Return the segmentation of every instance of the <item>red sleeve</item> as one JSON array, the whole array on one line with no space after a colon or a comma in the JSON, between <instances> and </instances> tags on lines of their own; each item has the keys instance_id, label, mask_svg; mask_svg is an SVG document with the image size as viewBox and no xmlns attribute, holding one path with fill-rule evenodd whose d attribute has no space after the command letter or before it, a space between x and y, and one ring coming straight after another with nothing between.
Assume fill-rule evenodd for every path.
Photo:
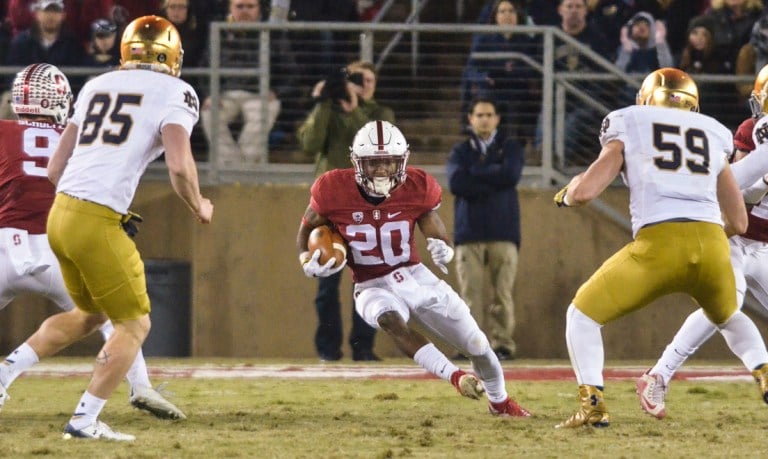
<instances>
[{"instance_id":1,"label":"red sleeve","mask_svg":"<svg viewBox=\"0 0 768 459\"><path fill-rule=\"evenodd\" d=\"M752 133L755 125L756 120L753 118L748 118L740 124L734 136L734 145L737 149L748 152L751 152L755 147L752 137Z\"/></svg>"}]
</instances>

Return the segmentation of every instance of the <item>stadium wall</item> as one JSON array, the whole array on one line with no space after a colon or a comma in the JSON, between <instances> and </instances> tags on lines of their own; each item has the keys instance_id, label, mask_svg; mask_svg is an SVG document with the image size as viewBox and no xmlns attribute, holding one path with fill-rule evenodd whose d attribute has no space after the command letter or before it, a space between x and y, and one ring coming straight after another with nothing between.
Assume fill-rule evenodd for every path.
<instances>
[{"instance_id":1,"label":"stadium wall","mask_svg":"<svg viewBox=\"0 0 768 459\"><path fill-rule=\"evenodd\" d=\"M216 204L213 225L199 225L167 184L151 182L140 185L133 208L145 218L136 241L144 259L167 259L188 261L192 266L191 355L197 357L314 357L313 339L316 322L313 300L317 282L306 278L299 267L295 247L295 235L309 196L308 185L227 185L208 188L203 191ZM516 337L520 358L568 358L564 337L566 309L577 288L603 261L631 239L629 233L591 209L557 209L552 202L553 190L525 189L521 190L523 234L515 296L518 323ZM605 327L606 359L655 359L695 304L680 295L659 300L645 310ZM24 295L0 312L0 352L7 353L27 337L56 308L41 299ZM719 337L704 346L698 357L712 359L728 358L730 354ZM347 272L342 285L345 333L349 331L351 308L351 277ZM102 341L96 335L66 351L70 355L93 355ZM379 333L375 350L384 358L400 355L387 336ZM618 209L626 210L626 189L610 189L604 197ZM449 229L453 226L452 196L448 192L439 211ZM152 333L175 333L175 324L153 322ZM422 258L432 268L422 236L417 235ZM454 267L446 280L456 287ZM345 337L344 354L351 356ZM766 323L759 320L758 326L765 330Z\"/></svg>"}]
</instances>

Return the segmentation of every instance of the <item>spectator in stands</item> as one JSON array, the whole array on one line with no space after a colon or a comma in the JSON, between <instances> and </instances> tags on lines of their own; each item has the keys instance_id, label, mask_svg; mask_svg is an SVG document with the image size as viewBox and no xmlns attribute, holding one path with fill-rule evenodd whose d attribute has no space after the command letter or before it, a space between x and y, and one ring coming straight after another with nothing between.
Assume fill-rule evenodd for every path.
<instances>
[{"instance_id":1,"label":"spectator in stands","mask_svg":"<svg viewBox=\"0 0 768 459\"><path fill-rule=\"evenodd\" d=\"M593 159L590 155L599 150L595 136L591 134L591 129L604 115L574 96L569 95L567 100L564 138L567 161L573 164L587 164ZM561 17L560 29L606 59L615 51L606 48L608 42L602 32L587 22L587 0L560 0L558 11ZM579 49L563 41L556 41L555 56L555 66L559 71L580 72L602 72L602 68L592 64L591 60L582 55ZM597 100L604 100L606 96L605 84L599 83L579 82L580 91ZM538 131L535 144L538 148L541 144L541 131Z\"/></svg>"},{"instance_id":2,"label":"spectator in stands","mask_svg":"<svg viewBox=\"0 0 768 459\"><path fill-rule=\"evenodd\" d=\"M461 92L462 98L462 127L466 130L468 120L467 115L470 102L478 97L495 99L504 130L524 145L532 142L536 126L530 121L540 110L540 80L537 72L521 59L507 57L499 59L475 59L471 55L463 75ZM505 32L501 33L487 34L478 34L474 37L471 52L515 52L534 59L538 56L541 43L526 33ZM527 16L521 0L495 0L491 14L489 24L505 27L527 24Z\"/></svg>"},{"instance_id":3,"label":"spectator in stands","mask_svg":"<svg viewBox=\"0 0 768 459\"><path fill-rule=\"evenodd\" d=\"M524 153L520 144L499 129L500 118L494 100L480 98L472 101L466 114L470 125L468 139L455 145L450 154L447 167L447 178L451 193L455 194L454 209L454 235L456 268L461 294L500 360L515 358L516 344L513 338L515 323L513 292L517 269L520 240L520 209L517 188L524 164ZM490 282L493 294L488 301L484 300L486 280Z\"/></svg>"},{"instance_id":4,"label":"spectator in stands","mask_svg":"<svg viewBox=\"0 0 768 459\"><path fill-rule=\"evenodd\" d=\"M656 21L650 13L641 12L634 15L621 30L621 45L615 65L625 72L646 75L657 69L674 66L673 56L666 41L666 27L662 21ZM635 99L637 87L624 87L619 105L631 105Z\"/></svg>"},{"instance_id":5,"label":"spectator in stands","mask_svg":"<svg viewBox=\"0 0 768 459\"><path fill-rule=\"evenodd\" d=\"M379 120L394 122L394 112L388 107L381 105L374 99L377 81L376 69L371 63L358 61L348 65L345 71L318 83L311 94L317 98L317 104L297 132L303 152L316 155L316 174L320 175L328 170L351 167L350 156L350 147L357 131L370 121ZM342 271L328 277L319 278L318 290L315 301L318 318L318 326L315 337L315 346L320 359L324 361L336 361L342 358L341 346L343 334L339 289ZM363 361L380 360L373 352L375 329L366 324L353 308L353 324L349 339L354 360Z\"/></svg>"},{"instance_id":6,"label":"spectator in stands","mask_svg":"<svg viewBox=\"0 0 768 459\"><path fill-rule=\"evenodd\" d=\"M88 60L89 65L103 67L115 67L119 65L120 61L120 52L117 39L117 25L109 19L98 19L91 24L91 39L88 50Z\"/></svg>"},{"instance_id":7,"label":"spectator in stands","mask_svg":"<svg viewBox=\"0 0 768 459\"><path fill-rule=\"evenodd\" d=\"M706 14L713 19L714 54L723 61L728 73L735 73L735 62L740 48L749 41L752 28L755 22L759 19L763 6L762 0L712 0L710 9Z\"/></svg>"},{"instance_id":8,"label":"spectator in stands","mask_svg":"<svg viewBox=\"0 0 768 459\"><path fill-rule=\"evenodd\" d=\"M85 64L84 51L76 37L72 33L64 24L65 11L63 0L38 0L33 7L34 13L34 22L31 28L17 35L12 42L5 65L13 65L21 67L38 62L43 62L58 66L76 66Z\"/></svg>"},{"instance_id":9,"label":"spectator in stands","mask_svg":"<svg viewBox=\"0 0 768 459\"><path fill-rule=\"evenodd\" d=\"M747 75L754 77L768 62L768 13L764 13L759 20L755 22L751 34L750 41L741 48L737 57L735 74L740 75ZM737 89L741 98L747 100L750 96L754 87L754 83L750 80L749 82L737 85Z\"/></svg>"},{"instance_id":10,"label":"spectator in stands","mask_svg":"<svg viewBox=\"0 0 768 459\"><path fill-rule=\"evenodd\" d=\"M199 67L207 42L208 35L200 32L203 29L198 26L198 19L190 10L190 0L163 0L161 6L161 16L165 17L174 24L180 35L184 52L184 64L186 68L190 68Z\"/></svg>"},{"instance_id":11,"label":"spectator in stands","mask_svg":"<svg viewBox=\"0 0 768 459\"><path fill-rule=\"evenodd\" d=\"M121 30L126 24L139 17L147 15L156 14L160 9L161 0L112 0L114 4L114 8L112 14L114 21L119 25Z\"/></svg>"},{"instance_id":12,"label":"spectator in stands","mask_svg":"<svg viewBox=\"0 0 768 459\"><path fill-rule=\"evenodd\" d=\"M528 1L527 10L529 16L536 25L549 25L556 26L560 24L562 19L558 12L559 5L562 0L537 0L533 1ZM487 3L492 5L492 0ZM482 11L480 17L484 17ZM490 7L488 7L488 11L490 11Z\"/></svg>"},{"instance_id":13,"label":"spectator in stands","mask_svg":"<svg viewBox=\"0 0 768 459\"><path fill-rule=\"evenodd\" d=\"M33 5L34 23L30 28L18 34L12 41L5 61L5 65L21 68L33 63L43 62L58 66L81 66L87 64L86 53L81 43L66 26L64 21L65 11L63 0L39 0ZM13 119L14 116L9 107L10 98L6 92L1 98L0 117L4 119ZM70 83L74 94L76 94L83 82L83 78L71 78ZM10 88L10 82L6 80L3 88Z\"/></svg>"},{"instance_id":14,"label":"spectator in stands","mask_svg":"<svg viewBox=\"0 0 768 459\"><path fill-rule=\"evenodd\" d=\"M216 139L212 139L212 130L211 97L206 97L202 105L201 116L203 127L209 143L217 142L219 160L227 164L238 164L244 161L255 163L265 159L267 152L261 148L261 140L273 127L280 111L282 98L293 96L297 91L296 79L299 72L289 48L289 42L282 33L272 33L270 40L270 81L266 122L262 118L262 102L259 83L259 75L254 72L247 76L221 77L221 102L218 123L218 135ZM259 67L259 31L227 31L221 41L220 66L227 68L243 68L251 70ZM238 23L255 23L263 20L260 4L258 0L229 0L230 15L227 21ZM236 142L229 124L242 119L242 127ZM210 61L210 55L202 59L207 65ZM266 124L266 132L262 129Z\"/></svg>"},{"instance_id":15,"label":"spectator in stands","mask_svg":"<svg viewBox=\"0 0 768 459\"><path fill-rule=\"evenodd\" d=\"M688 31L688 42L682 53L679 68L694 76L702 74L729 74L733 72L728 68L728 63L716 54L714 43L714 18L708 15L702 15L690 20ZM737 127L742 118L742 110L733 110L734 106L728 104L736 104L743 100L738 98L736 91L733 85L729 83L719 83L697 80L700 94L699 100L701 112L714 117L730 128Z\"/></svg>"},{"instance_id":16,"label":"spectator in stands","mask_svg":"<svg viewBox=\"0 0 768 459\"><path fill-rule=\"evenodd\" d=\"M78 39L84 48L88 46L91 34L90 27L95 19L111 17L113 5L112 0L64 0L65 21L70 30ZM14 37L20 32L29 29L34 21L33 11L37 0L10 0L8 10L8 20L11 24Z\"/></svg>"},{"instance_id":17,"label":"spectator in stands","mask_svg":"<svg viewBox=\"0 0 768 459\"><path fill-rule=\"evenodd\" d=\"M306 98L317 81L317 75L326 75L337 71L358 54L359 32L351 32L324 30L296 30L288 33L292 50L299 68L297 82L302 88L303 100L284 100L277 124L281 131L294 132L297 124L301 123L311 102ZM270 20L281 20L311 22L359 22L355 0L291 0L285 18L270 17Z\"/></svg>"},{"instance_id":18,"label":"spectator in stands","mask_svg":"<svg viewBox=\"0 0 768 459\"><path fill-rule=\"evenodd\" d=\"M590 12L589 20L592 25L599 30L601 30L608 41L607 46L613 52L625 43L621 39L624 37L623 32L625 25L640 12L644 12L648 14L652 21L662 15L662 3L657 0L638 0L634 1L618 0L591 0L589 7ZM618 56L616 53L610 57ZM655 70L657 67L650 70Z\"/></svg>"},{"instance_id":19,"label":"spectator in stands","mask_svg":"<svg viewBox=\"0 0 768 459\"><path fill-rule=\"evenodd\" d=\"M664 7L665 10L663 18L667 31L667 41L672 51L676 63L680 61L682 51L688 41L688 25L691 19L705 13L709 6L710 0L666 0Z\"/></svg>"}]
</instances>

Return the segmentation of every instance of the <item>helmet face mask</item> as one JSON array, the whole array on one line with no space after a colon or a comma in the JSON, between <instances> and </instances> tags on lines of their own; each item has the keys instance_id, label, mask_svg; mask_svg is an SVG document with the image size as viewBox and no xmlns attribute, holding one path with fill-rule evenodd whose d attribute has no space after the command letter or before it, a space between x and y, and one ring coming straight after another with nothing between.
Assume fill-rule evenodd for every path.
<instances>
[{"instance_id":1,"label":"helmet face mask","mask_svg":"<svg viewBox=\"0 0 768 459\"><path fill-rule=\"evenodd\" d=\"M699 96L696 84L688 74L681 70L673 68L662 68L650 73L644 80L637 94L636 103L640 105L647 105L681 109L687 111L699 111Z\"/></svg>"},{"instance_id":2,"label":"helmet face mask","mask_svg":"<svg viewBox=\"0 0 768 459\"><path fill-rule=\"evenodd\" d=\"M358 131L351 147L351 160L355 169L355 180L369 195L377 197L388 197L393 190L405 182L407 161L410 153L408 145L403 135L399 129L387 121L371 121Z\"/></svg>"},{"instance_id":3,"label":"helmet face mask","mask_svg":"<svg viewBox=\"0 0 768 459\"><path fill-rule=\"evenodd\" d=\"M17 74L12 84L11 106L14 113L19 117L50 117L56 124L65 125L69 117L73 96L66 76L56 67L49 64L42 63L30 65Z\"/></svg>"},{"instance_id":4,"label":"helmet face mask","mask_svg":"<svg viewBox=\"0 0 768 459\"><path fill-rule=\"evenodd\" d=\"M749 102L753 117L759 117L768 112L768 64L760 70L756 77L753 90L751 94Z\"/></svg>"},{"instance_id":5,"label":"helmet face mask","mask_svg":"<svg viewBox=\"0 0 768 459\"><path fill-rule=\"evenodd\" d=\"M120 69L141 69L155 71L178 77L180 75L183 59L183 52L180 35L173 24L166 19L156 16L144 16L136 19L127 26L123 34L120 45L121 57Z\"/></svg>"}]
</instances>

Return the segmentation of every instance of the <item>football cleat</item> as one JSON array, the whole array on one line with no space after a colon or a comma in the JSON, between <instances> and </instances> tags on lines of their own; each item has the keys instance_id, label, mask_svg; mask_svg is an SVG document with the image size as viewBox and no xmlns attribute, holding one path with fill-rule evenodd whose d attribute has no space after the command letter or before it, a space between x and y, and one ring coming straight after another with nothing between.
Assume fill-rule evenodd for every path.
<instances>
[{"instance_id":1,"label":"football cleat","mask_svg":"<svg viewBox=\"0 0 768 459\"><path fill-rule=\"evenodd\" d=\"M581 404L581 408L568 419L555 426L555 428L574 428L584 426L590 426L600 428L609 426L609 416L604 402L603 391L594 386L586 385L579 385L579 397Z\"/></svg>"},{"instance_id":2,"label":"football cleat","mask_svg":"<svg viewBox=\"0 0 768 459\"><path fill-rule=\"evenodd\" d=\"M177 407L162 396L158 391L151 387L140 387L131 389L130 404L138 409L146 411L161 419L182 420L186 420L186 415Z\"/></svg>"},{"instance_id":3,"label":"football cleat","mask_svg":"<svg viewBox=\"0 0 768 459\"><path fill-rule=\"evenodd\" d=\"M0 409L1 411L6 401L10 400L10 397L5 388L1 383L0 386Z\"/></svg>"},{"instance_id":4,"label":"football cleat","mask_svg":"<svg viewBox=\"0 0 768 459\"><path fill-rule=\"evenodd\" d=\"M665 398L667 391L667 387L664 383L660 375L656 374L650 374L648 370L636 381L636 392L639 397L641 408L650 415L660 419L666 417L665 402Z\"/></svg>"},{"instance_id":5,"label":"football cleat","mask_svg":"<svg viewBox=\"0 0 768 459\"><path fill-rule=\"evenodd\" d=\"M530 417L531 413L517 404L514 400L508 397L505 401L498 403L489 402L489 411L492 415L502 417Z\"/></svg>"},{"instance_id":6,"label":"football cleat","mask_svg":"<svg viewBox=\"0 0 768 459\"><path fill-rule=\"evenodd\" d=\"M63 439L68 440L74 438L111 440L114 441L135 441L135 436L114 431L106 424L98 420L96 420L93 424L81 429L75 429L72 425L68 423L65 428L63 434Z\"/></svg>"},{"instance_id":7,"label":"football cleat","mask_svg":"<svg viewBox=\"0 0 768 459\"><path fill-rule=\"evenodd\" d=\"M768 403L768 364L762 364L754 370L753 369L752 374L758 384L761 395L765 403Z\"/></svg>"},{"instance_id":8,"label":"football cleat","mask_svg":"<svg viewBox=\"0 0 768 459\"><path fill-rule=\"evenodd\" d=\"M451 376L450 380L453 385L462 396L476 400L480 399L485 390L480 381L475 375L467 373L461 370L456 370Z\"/></svg>"}]
</instances>

